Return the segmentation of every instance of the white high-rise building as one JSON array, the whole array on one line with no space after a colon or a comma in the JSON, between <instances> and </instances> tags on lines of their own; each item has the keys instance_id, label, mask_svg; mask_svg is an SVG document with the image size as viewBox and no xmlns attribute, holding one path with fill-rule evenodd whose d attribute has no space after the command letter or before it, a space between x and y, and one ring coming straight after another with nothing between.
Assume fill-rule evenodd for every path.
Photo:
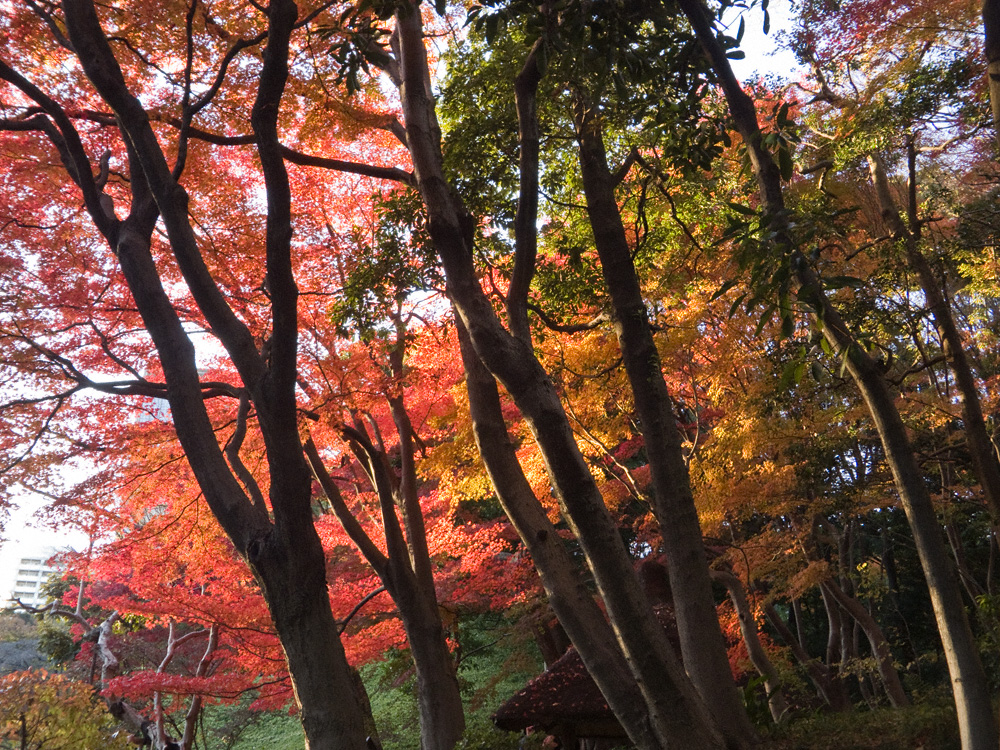
<instances>
[{"instance_id":1,"label":"white high-rise building","mask_svg":"<svg viewBox=\"0 0 1000 750\"><path fill-rule=\"evenodd\" d=\"M25 494L10 511L10 515L0 527L0 609L15 606L12 597L18 597L31 607L46 603L38 595L45 580L61 571L47 562L60 551L86 549L88 537L78 530L64 530L34 525L36 512L43 503L38 498Z\"/></svg>"},{"instance_id":2,"label":"white high-rise building","mask_svg":"<svg viewBox=\"0 0 1000 750\"><path fill-rule=\"evenodd\" d=\"M54 548L47 547L39 549L37 553L26 553L28 556L21 557L16 567L16 572L13 587L5 598L9 600L18 600L26 606L38 607L46 604L46 599L42 591L43 586L50 576L57 575L61 572L59 568L48 564L50 558L59 551Z\"/></svg>"}]
</instances>

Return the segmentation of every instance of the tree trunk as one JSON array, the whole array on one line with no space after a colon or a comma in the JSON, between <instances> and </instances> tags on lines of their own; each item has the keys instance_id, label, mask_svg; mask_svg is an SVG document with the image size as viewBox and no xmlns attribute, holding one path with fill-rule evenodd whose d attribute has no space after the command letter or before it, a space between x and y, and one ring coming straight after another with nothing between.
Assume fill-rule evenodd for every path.
<instances>
[{"instance_id":1,"label":"tree trunk","mask_svg":"<svg viewBox=\"0 0 1000 750\"><path fill-rule=\"evenodd\" d=\"M854 567L853 555L855 521L848 522L842 532L838 532L832 523L819 513L813 517L813 533L818 535L821 529L829 534L830 542L837 548L837 565L839 584L833 578L821 584L825 602L839 613L842 651L841 666L857 662L860 657L859 640L859 629L864 632L869 641L889 701L894 707L907 706L909 702L894 666L891 652L883 632L875 620L856 598L851 573ZM857 675L862 696L870 706L874 706L874 694L866 682L867 670ZM806 544L804 549L812 561L820 560L815 544Z\"/></svg>"},{"instance_id":2,"label":"tree trunk","mask_svg":"<svg viewBox=\"0 0 1000 750\"><path fill-rule=\"evenodd\" d=\"M699 520L682 451L682 447L641 289L615 195L613 177L607 163L598 104L589 101L581 91L574 92L574 112L582 177L588 212L605 282L611 295L614 311L614 326L639 418L653 485L653 505L665 549L684 666L699 692L707 701L728 739L735 744L753 744L757 737L734 682L715 605Z\"/></svg>"},{"instance_id":3,"label":"tree trunk","mask_svg":"<svg viewBox=\"0 0 1000 750\"><path fill-rule=\"evenodd\" d=\"M193 696L188 710L185 715L184 728L180 744L180 750L194 750L196 732L201 714L203 702L202 696ZM213 657L218 645L219 629L217 624L213 624L209 630L206 647L195 671L195 677L204 677L208 674Z\"/></svg>"},{"instance_id":4,"label":"tree trunk","mask_svg":"<svg viewBox=\"0 0 1000 750\"><path fill-rule=\"evenodd\" d=\"M416 6L407 5L396 13L400 90L408 143L416 179L427 214L429 231L445 270L448 292L479 358L509 391L531 430L541 452L563 515L580 544L629 666L644 697L654 727L665 746L674 743L690 748L721 747L723 742L707 710L681 668L640 587L629 556L578 447L556 389L526 342L505 331L483 291L472 262L473 223L451 190L443 172L440 135L429 78L420 14Z\"/></svg>"},{"instance_id":5,"label":"tree trunk","mask_svg":"<svg viewBox=\"0 0 1000 750\"><path fill-rule=\"evenodd\" d=\"M454 659L449 649L440 615L422 510L417 489L413 430L400 385L405 375L403 359L407 331L398 317L395 321L397 336L396 345L390 354L391 367L397 390L388 400L400 443L401 476L397 492L397 505L402 509L409 553L409 559L393 559L393 566L398 572L390 577L403 585L389 589L399 608L417 671L418 699L421 721L421 750L451 750L459 742L465 729L465 719Z\"/></svg>"},{"instance_id":6,"label":"tree trunk","mask_svg":"<svg viewBox=\"0 0 1000 750\"><path fill-rule=\"evenodd\" d=\"M702 0L679 1L718 77L732 115L748 150L764 210L775 225L774 244L790 256L789 261L800 287L799 297L813 306L824 336L838 355L844 357L847 368L861 392L876 425L904 509L909 520L931 598L950 673L964 750L997 750L998 732L987 682L930 498L903 423L878 365L857 342L826 295L807 259L798 250L789 232L780 173L770 153L765 150L754 104L736 80L723 47L714 34L710 13Z\"/></svg>"},{"instance_id":7,"label":"tree trunk","mask_svg":"<svg viewBox=\"0 0 1000 750\"><path fill-rule=\"evenodd\" d=\"M994 748L998 741L996 722L993 717L987 682L967 618L954 568L951 564L932 503L901 418L878 366L850 335L839 316L822 293L816 292L822 311L823 333L839 355L846 357L848 369L862 394L878 430L902 505L909 521L929 590L952 681L964 749ZM806 289L819 290L819 282L804 262L798 276Z\"/></svg>"},{"instance_id":8,"label":"tree trunk","mask_svg":"<svg viewBox=\"0 0 1000 750\"><path fill-rule=\"evenodd\" d=\"M616 645L617 637L584 584L559 534L535 496L518 461L503 418L495 379L476 354L461 319L457 317L460 347L465 368L471 415L476 441L499 500L530 553L552 608L583 661L632 741L642 750L684 746L680 740L665 739L652 724L646 702L621 651Z\"/></svg>"},{"instance_id":9,"label":"tree trunk","mask_svg":"<svg viewBox=\"0 0 1000 750\"><path fill-rule=\"evenodd\" d=\"M733 574L725 571L713 570L711 574L713 579L726 586L739 619L741 633L751 661L763 679L767 695L769 708L773 721L777 724L787 718L788 706L781 688L779 675L766 653L760 641L755 619L749 605L742 582Z\"/></svg>"},{"instance_id":10,"label":"tree trunk","mask_svg":"<svg viewBox=\"0 0 1000 750\"><path fill-rule=\"evenodd\" d=\"M869 169L879 202L882 215L897 238L902 241L908 263L916 273L935 326L942 343L945 356L954 375L962 410L963 425L976 474L994 524L1000 523L1000 463L987 430L975 377L951 308L929 263L920 249L921 225L917 215L916 156L915 145L911 136L907 143L909 200L907 207L908 223L902 220L892 196L885 167L880 156L873 154L868 156Z\"/></svg>"},{"instance_id":11,"label":"tree trunk","mask_svg":"<svg viewBox=\"0 0 1000 750\"><path fill-rule=\"evenodd\" d=\"M400 585L389 589L399 609L416 670L421 743L422 750L451 750L460 740L465 727L464 713L455 668L455 661L448 647L436 599L427 596L417 588L415 575L407 571Z\"/></svg>"},{"instance_id":12,"label":"tree trunk","mask_svg":"<svg viewBox=\"0 0 1000 750\"><path fill-rule=\"evenodd\" d=\"M365 746L360 708L329 604L325 575L325 556L310 513L311 483L300 449L296 410L297 290L292 272L290 190L277 133L277 117L287 76L288 42L298 14L292 0L276 0L268 6L268 33L251 120L267 192L266 267L273 333L267 359L262 356L251 332L230 307L204 261L188 213L188 195L177 179L184 162L179 155L173 173L141 102L130 91L91 0L67 0L63 5L67 33L83 70L101 99L115 114L127 152L132 199L127 219L119 221L92 177L90 163L71 122L53 102L47 105L68 140L60 152L67 170L82 191L88 214L120 261L121 270L162 364L176 434L209 506L239 553L248 561L261 588L285 652L306 735L306 747L362 750ZM266 452L273 520L251 475L236 477L226 462L205 406L192 343L166 292L150 250L151 235L161 218L176 265L207 323L227 351L256 410Z\"/></svg>"},{"instance_id":13,"label":"tree trunk","mask_svg":"<svg viewBox=\"0 0 1000 750\"><path fill-rule=\"evenodd\" d=\"M988 85L989 96L993 115L994 133L998 149L1000 151L1000 0L983 0L982 11L985 35L985 53L987 65Z\"/></svg>"},{"instance_id":14,"label":"tree trunk","mask_svg":"<svg viewBox=\"0 0 1000 750\"><path fill-rule=\"evenodd\" d=\"M799 663L804 667L822 699L835 711L846 711L850 709L850 703L843 685L837 676L832 673L828 666L809 656L800 642L794 635L785 622L771 604L764 604L764 613L786 643Z\"/></svg>"},{"instance_id":15,"label":"tree trunk","mask_svg":"<svg viewBox=\"0 0 1000 750\"><path fill-rule=\"evenodd\" d=\"M450 750L460 740L465 727L464 714L453 658L448 649L431 575L421 512L417 496L413 468L412 440L399 436L403 454L403 477L395 487L388 469L388 459L384 452L375 448L363 433L352 430L348 435L357 456L362 463L379 498L387 553L383 553L362 528L349 509L334 481L327 471L312 440L307 440L303 447L314 474L342 526L380 579L399 611L417 674L417 693L422 749L427 750ZM409 437L409 420L406 416L401 397L395 397L393 407L399 428ZM404 506L410 543L404 537L395 513L396 506ZM423 585L418 578L418 569L425 577ZM399 496L407 492L408 501Z\"/></svg>"},{"instance_id":16,"label":"tree trunk","mask_svg":"<svg viewBox=\"0 0 1000 750\"><path fill-rule=\"evenodd\" d=\"M286 536L277 524L273 532L252 546L248 553L248 559L261 586L286 657L306 739L306 749L366 748L362 703L358 695L331 610L325 575L325 557L321 544L310 519Z\"/></svg>"},{"instance_id":17,"label":"tree trunk","mask_svg":"<svg viewBox=\"0 0 1000 750\"><path fill-rule=\"evenodd\" d=\"M839 605L854 618L867 636L878 665L879 673L891 705L898 707L909 706L910 702L903 688L896 669L893 664L892 655L887 641L878 623L856 599L850 596L832 579L821 585L826 588Z\"/></svg>"},{"instance_id":18,"label":"tree trunk","mask_svg":"<svg viewBox=\"0 0 1000 750\"><path fill-rule=\"evenodd\" d=\"M945 535L952 552L952 556L958 576L972 604L976 605L976 600L986 592L982 585L976 580L969 568L960 532L953 523L946 523L945 528Z\"/></svg>"},{"instance_id":19,"label":"tree trunk","mask_svg":"<svg viewBox=\"0 0 1000 750\"><path fill-rule=\"evenodd\" d=\"M826 647L825 664L832 669L835 665L837 678L842 687L846 689L844 681L846 654L847 648L845 644L846 636L845 632L843 612L828 590L820 587L821 597L828 622L828 635Z\"/></svg>"}]
</instances>

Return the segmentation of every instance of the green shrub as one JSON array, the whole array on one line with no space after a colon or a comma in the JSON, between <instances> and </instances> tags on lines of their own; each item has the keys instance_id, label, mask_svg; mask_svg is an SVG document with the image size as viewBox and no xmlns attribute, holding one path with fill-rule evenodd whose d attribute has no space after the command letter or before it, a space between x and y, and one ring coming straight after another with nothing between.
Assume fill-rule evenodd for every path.
<instances>
[{"instance_id":1,"label":"green shrub","mask_svg":"<svg viewBox=\"0 0 1000 750\"><path fill-rule=\"evenodd\" d=\"M795 720L773 732L774 740L771 750L917 750L961 750L954 707L939 703L926 703L902 709L880 709L873 711L855 711L848 713L826 713Z\"/></svg>"}]
</instances>

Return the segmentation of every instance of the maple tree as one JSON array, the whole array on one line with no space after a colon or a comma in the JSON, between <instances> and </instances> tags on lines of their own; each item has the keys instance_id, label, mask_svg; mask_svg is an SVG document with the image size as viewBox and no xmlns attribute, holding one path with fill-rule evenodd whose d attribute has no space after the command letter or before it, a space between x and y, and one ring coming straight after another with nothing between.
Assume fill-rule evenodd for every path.
<instances>
[{"instance_id":1,"label":"maple tree","mask_svg":"<svg viewBox=\"0 0 1000 750\"><path fill-rule=\"evenodd\" d=\"M41 149L43 164L52 165L52 179L84 197L86 216L76 213L72 196L55 234L78 235L58 260L23 248L42 248L37 232L51 225L28 217L49 208L26 195L9 211L8 261L26 271L37 262L58 274L39 273L37 289L43 294L72 269L84 296L56 304L60 322L48 321L36 332L15 322L5 339L36 365L35 374L71 383L68 388L23 380L19 424L39 442L71 393L95 383L90 373L102 372L97 390L167 398L178 438L209 505L261 586L287 658L309 743L364 745L363 711L330 610L323 550L311 516L311 477L301 449L295 394L299 331L291 229L293 187L278 138L278 107L287 81L289 40L297 31L295 6L273 6L253 20L234 10L227 17L176 7L162 21L175 31L156 38L136 66L121 67L93 6L87 2L57 10L60 20L53 24L53 9L22 7L5 25L5 129L15 135L4 148L18 150L25 136ZM218 161L218 151L249 142L242 134L214 150L193 145L192 119L209 105L248 113L260 172L245 153ZM227 379L202 388L184 319L210 331L229 356ZM196 174L218 173L249 173L268 198L260 201L250 192L233 189L218 203L199 197ZM43 87L55 59L77 59L73 116L24 76L34 76ZM232 398L237 437L227 457L217 439L205 395ZM239 459L240 443L251 408L266 457L254 476ZM110 151L97 178L74 115L95 122ZM121 7L113 20L119 39L140 33L146 8ZM233 244L247 252L241 272L217 253ZM173 145L161 145L149 114L154 111L171 124L162 133ZM243 90L244 63L261 66L250 90ZM160 71L174 68L175 43L188 50L176 77ZM88 302L87 288L110 291L95 311ZM359 171L399 177L405 174L394 167ZM5 159L16 175L30 161ZM165 382L150 381L144 374L162 368ZM38 58L35 45L41 45L52 60ZM109 176L112 155L121 175ZM156 223L161 222L167 235L162 245ZM17 72L6 60L32 67ZM61 336L71 346L57 355ZM114 121L113 136L101 124ZM114 206L128 206L119 219ZM220 35L223 21L235 24ZM132 50L147 46L137 38Z\"/></svg>"},{"instance_id":2,"label":"maple tree","mask_svg":"<svg viewBox=\"0 0 1000 750\"><path fill-rule=\"evenodd\" d=\"M101 477L113 504L95 499L92 479L89 502L105 514L104 531L119 537L93 554L73 556L70 569L89 584L66 593L66 606L45 611L85 625L75 668L83 679L98 679L114 710L127 718L138 733L150 716L148 734L155 747L189 747L203 702L231 701L251 692L256 710L278 709L291 698L279 644L262 601L221 531L207 516L197 486L162 421L153 419L131 426L130 446L115 477ZM374 340L327 364L339 369L340 391L348 394L358 421L347 431L366 448L357 447L358 460L340 461L336 483L326 470L313 441L305 444L326 492L313 499L316 528L329 554L327 573L338 585L331 590L331 604L352 663L363 663L404 645L403 634L395 622L397 606L417 669L422 725L430 728L435 742L454 742L458 733L439 726L448 716L448 681L427 685L437 670L450 670L452 695L458 700L452 653L429 655L419 627L430 631L430 647L444 644L438 604L433 600L433 620L408 600L398 581L405 573L379 549L392 551L384 525L372 521L383 507L392 479L383 472L400 450L390 442L388 427L396 415L378 391L389 386L375 356L385 342ZM428 476L417 507L410 503L407 533L414 531L413 513L420 513L425 566L434 560L437 582L450 607L479 607L483 589L523 590L526 584L509 585L519 566L495 567L494 561L508 547L502 523L455 522L448 495ZM429 333L412 343L404 384L394 378L399 400L408 392L424 454L449 431L435 428L455 381L454 367L439 358L445 332ZM89 641L92 634L129 622L125 631L108 637L99 657ZM323 442L345 428L336 424L312 426L313 439ZM351 549L355 544L381 578L375 578ZM121 697L135 704L135 708L119 709ZM461 702L449 720L462 721ZM385 587L392 596L371 601ZM167 736L170 724L177 725L176 737ZM142 461L134 453L139 444L144 446ZM410 493L418 490L411 477Z\"/></svg>"},{"instance_id":3,"label":"maple tree","mask_svg":"<svg viewBox=\"0 0 1000 750\"><path fill-rule=\"evenodd\" d=\"M634 743L641 748L752 746L757 740L735 687L710 577L726 585L750 659L767 680L773 719L786 715L761 629L766 613L829 704L842 709L864 632L873 658L855 683L864 699L908 703L892 658L890 636L865 604L856 542L893 503L887 461L914 531L951 668L965 747L996 745L983 672L926 485L996 506L992 378L967 337L993 347L989 324L974 331L961 318L992 281L989 262L954 250L963 235L992 242L985 192L962 183L985 164L977 137L984 93L972 48L954 52L955 30L933 36L921 19L941 9L914 2L893 12L911 55L890 54L879 2L807 6L797 49L814 64L808 102L738 85L726 61L737 41L716 33L711 9L696 0L632 9L499 3L472 9L473 28L447 36L458 10L412 3L366 4L91 3L13 4L2 28L3 269L4 471L8 484L41 490L118 541L75 563L84 593L104 615L129 612L168 655L105 683L107 692L150 698L156 717L255 689L268 706L297 702L310 748L376 743L364 695L349 664L408 643L416 666L423 747L450 750L464 723L445 606L473 596L489 607L537 591L524 569L530 558L551 606ZM657 622L633 562L652 553L666 555L680 635L681 665ZM788 618L807 594L830 625L826 661L815 664ZM986 595L965 557L961 529L950 523L947 537L971 597ZM434 32L451 42L448 75L436 99ZM479 516L496 494L518 536ZM701 528L731 543L711 572ZM102 470L73 484L62 469L96 457ZM917 425L938 450L933 466L906 432ZM894 164L906 164L909 192L894 188ZM863 399L845 393L844 373L856 380ZM947 151L951 161L922 156L921 147ZM859 36L835 34L846 17ZM962 5L965 30L979 18ZM756 187L741 174L746 153ZM154 742L168 742L161 717Z\"/></svg>"},{"instance_id":4,"label":"maple tree","mask_svg":"<svg viewBox=\"0 0 1000 750\"><path fill-rule=\"evenodd\" d=\"M683 5L706 53L712 61L738 129L747 145L767 222L775 229L770 243L790 260L790 270L784 272L777 287L786 296L793 279L799 288L796 295L814 311L827 344L842 358L871 412L920 554L951 673L963 742L966 747L991 747L997 743L996 723L991 716L986 679L973 639L928 493L898 410L895 406L882 371L875 359L860 345L852 329L824 289L814 268L802 253L802 245L793 235L781 180L790 178L787 167L783 171L766 146L753 103L734 78L724 50L711 29L712 20L704 7L694 2Z\"/></svg>"}]
</instances>

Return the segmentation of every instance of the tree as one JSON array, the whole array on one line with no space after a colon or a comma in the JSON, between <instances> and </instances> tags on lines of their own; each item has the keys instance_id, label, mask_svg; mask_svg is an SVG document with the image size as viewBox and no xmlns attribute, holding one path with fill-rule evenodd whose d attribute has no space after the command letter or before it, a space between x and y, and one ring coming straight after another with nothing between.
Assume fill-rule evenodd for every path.
<instances>
[{"instance_id":1,"label":"tree","mask_svg":"<svg viewBox=\"0 0 1000 750\"><path fill-rule=\"evenodd\" d=\"M51 674L42 669L22 672L13 672L0 679L0 729L3 747L23 750L64 749L96 750L100 748L128 748L129 744L124 734L114 731L115 722L104 705L89 686L58 674Z\"/></svg>"},{"instance_id":2,"label":"tree","mask_svg":"<svg viewBox=\"0 0 1000 750\"><path fill-rule=\"evenodd\" d=\"M439 128L429 88L429 72L421 41L421 22L416 8L410 7L395 12L398 55L385 69L399 87L417 185L427 211L430 234L446 272L449 294L475 355L502 382L530 426L543 457L563 513L580 545L618 634L627 661L644 696L658 741L664 744L678 742L694 747L719 745L719 739L680 672L660 629L655 623L598 490L577 447L555 389L524 339L504 328L482 290L473 263L470 218L461 202L451 192L443 171ZM571 634L583 658L607 696L612 688L588 654L589 645ZM530 247L518 246L516 263L534 264ZM631 738L640 744L642 734L626 720ZM510 298L508 305L523 306L526 300ZM471 353L465 355L468 381ZM490 471L498 485L499 467ZM483 407L495 414L495 406Z\"/></svg>"},{"instance_id":3,"label":"tree","mask_svg":"<svg viewBox=\"0 0 1000 750\"><path fill-rule=\"evenodd\" d=\"M107 608L153 620L169 651L206 638L205 669L184 684L219 690L223 675L207 672L240 644L228 622L252 613L261 654L283 650L310 747L361 746L370 732L365 701L347 661L408 640L418 670L424 746L450 750L462 732L461 704L440 603L485 579L523 582L522 549L528 551L553 609L633 740L641 748L747 746L755 741L729 674L700 524L732 543L720 571L760 541L726 581L751 646L755 615L740 592L762 593L778 630L801 626L802 596L829 620L828 660L810 671L829 703L843 706L833 670L861 656L864 631L892 702L904 704L884 627L859 597L856 541L870 543L875 509L888 509L882 460L891 466L929 578L969 748L996 742L983 708L985 687L927 487L954 488L972 474L957 439L986 416L923 417L935 434L923 444L905 431L920 418L900 397L953 414L945 373L936 354L970 355L966 402L982 401L989 372L961 335L962 304L937 305L938 333L913 301L917 285L890 287L912 267L921 278L920 295L967 300L959 286L924 270L933 215L893 190L889 150L860 144L888 131L869 119L855 130L880 205L873 221L852 218L846 205L867 186L853 185L829 201L827 178L849 181L831 167L816 167L816 185L794 177L797 105L759 87L748 97L727 68L735 41L717 37L704 4L682 1L691 31L670 8L502 3L475 10L477 28L454 44L469 76L452 76L436 101L427 38L453 20L418 3L296 6L288 0L244 12L223 5L163 1L163 34L149 34L146 5L66 0L64 6L18 4L2 28L0 145L3 150L0 262L17 281L0 287L0 345L10 394L0 409L6 481L43 491L123 538L80 566L119 586L91 592ZM942 64L924 70L865 69L892 96L890 122L951 96L931 73L966 87L965 62ZM678 606L683 666L676 659L634 570L635 557L666 553ZM195 653L174 655L113 685L163 695L183 682L170 669L201 665ZM495 492L521 541L503 536L502 523L457 526ZM867 284L841 281L806 250L858 249L839 269L868 273ZM988 201L939 236L992 239ZM895 278L863 251L883 246L878 221L893 223ZM838 81L820 79L809 113L844 104ZM104 470L74 484L63 467L98 455ZM233 661L235 682L258 672L273 676L284 698L284 673ZM799 388L811 347L818 351L816 389ZM732 354L765 332L777 339L735 363ZM840 388L838 356L870 409ZM740 177L740 146L750 155L757 195ZM781 324L740 308L746 302L770 304ZM492 488L470 463L474 437ZM550 217L538 207L543 190L561 205ZM444 425L467 401L470 424ZM933 471L917 452L937 440ZM725 129L725 105L737 126L735 150ZM875 701L875 682L864 673L857 688ZM948 542L961 563L963 538L951 528ZM785 639L809 662L801 631ZM438 262L455 323L439 297ZM771 108L770 128L762 131L756 112ZM802 145L826 156L819 135ZM444 363L421 371L421 355ZM203 521L206 504L223 530ZM908 157L910 176L926 165Z\"/></svg>"},{"instance_id":4,"label":"tree","mask_svg":"<svg viewBox=\"0 0 1000 750\"><path fill-rule=\"evenodd\" d=\"M985 748L997 745L997 730L990 706L985 677L959 595L953 571L946 553L938 524L904 427L877 362L862 347L824 291L821 282L789 231L780 167L766 147L753 102L740 87L731 70L724 46L719 42L712 27L712 18L703 3L685 1L682 6L717 74L731 114L746 145L768 223L773 222L777 231L774 242L791 264L785 278L786 289L793 278L800 288L798 294L813 309L828 345L843 358L872 414L917 544L949 664L964 748Z\"/></svg>"},{"instance_id":5,"label":"tree","mask_svg":"<svg viewBox=\"0 0 1000 750\"><path fill-rule=\"evenodd\" d=\"M323 552L311 515L311 476L301 449L295 393L299 335L298 289L293 269L292 187L279 138L280 105L287 83L290 38L304 35L293 3L277 4L256 17L198 14L195 7L171 6L166 20L175 32L156 39L142 39L142 9L123 4L102 18L87 0L57 9L21 7L4 32L9 43L0 70L8 100L4 147L41 156L46 174L65 200L51 233L81 238L61 260L45 255L49 223L35 220L53 208L26 195L6 215L8 260L21 270L34 263L69 274L85 305L55 300L56 336L27 329L20 303L7 297L5 342L41 379L26 382L11 409L44 415L30 422L37 444L70 395L88 386L120 395L167 397L180 443L210 507L261 587L286 655L310 746L364 746L363 712L329 605ZM195 221L203 202L194 173L211 168L212 155L192 143L196 134L213 137L193 124L199 113L207 127L225 129L223 113L233 106L254 133L222 143L250 144L261 169L231 160L230 169L248 168L267 199L240 216L254 221L233 227L228 239L249 250L252 263L239 272L216 254L215 238ZM240 465L238 441L226 460L204 398L218 393L245 405L235 415L241 429L252 409L267 459L255 478ZM207 331L229 355L231 381L202 386L185 318ZM81 136L75 116L96 121L111 151L94 177L93 142ZM37 49L73 68L61 103L60 87L37 64ZM120 301L107 319L86 312L102 287ZM163 383L145 379L153 352L164 375ZM359 168L353 171L402 178L402 170ZM131 340L117 325L124 320L146 332ZM172 67L178 48L186 62L176 76L159 72ZM85 371L91 367L114 380L100 387ZM108 40L101 23L111 23L126 46ZM266 43L257 73L245 76L260 47ZM17 158L7 175L16 180L27 162ZM70 385L49 391L47 375ZM40 292L55 280L44 273L38 277ZM87 220L74 210L82 196ZM109 175L112 157L122 178ZM151 57L131 53L148 45Z\"/></svg>"},{"instance_id":6,"label":"tree","mask_svg":"<svg viewBox=\"0 0 1000 750\"><path fill-rule=\"evenodd\" d=\"M382 371L369 386L380 394L389 408L397 447L394 453L400 465L399 477L391 467L387 437L371 413L352 403L353 424L340 429L377 497L385 552L375 543L349 507L311 437L305 444L306 456L328 503L347 533L377 575L399 610L417 672L422 748L449 750L460 740L465 724L455 669L440 614L427 530L418 485L416 435L407 405L406 386L419 385L414 369L407 364L407 341L412 335L408 326L420 315L405 300L418 292L408 271L419 274L419 269L405 255L396 238L382 237L381 258L396 268L381 279L352 280L348 287L359 290L361 299L375 298L375 309L386 309L387 320L378 320L372 309L361 309L356 298L347 300L361 338L369 340L368 355ZM373 264L364 270L380 274L379 252L366 253ZM374 325L387 325L390 332L380 335ZM395 514L398 506L402 516L402 525ZM387 289L380 289L380 282L387 282Z\"/></svg>"}]
</instances>

